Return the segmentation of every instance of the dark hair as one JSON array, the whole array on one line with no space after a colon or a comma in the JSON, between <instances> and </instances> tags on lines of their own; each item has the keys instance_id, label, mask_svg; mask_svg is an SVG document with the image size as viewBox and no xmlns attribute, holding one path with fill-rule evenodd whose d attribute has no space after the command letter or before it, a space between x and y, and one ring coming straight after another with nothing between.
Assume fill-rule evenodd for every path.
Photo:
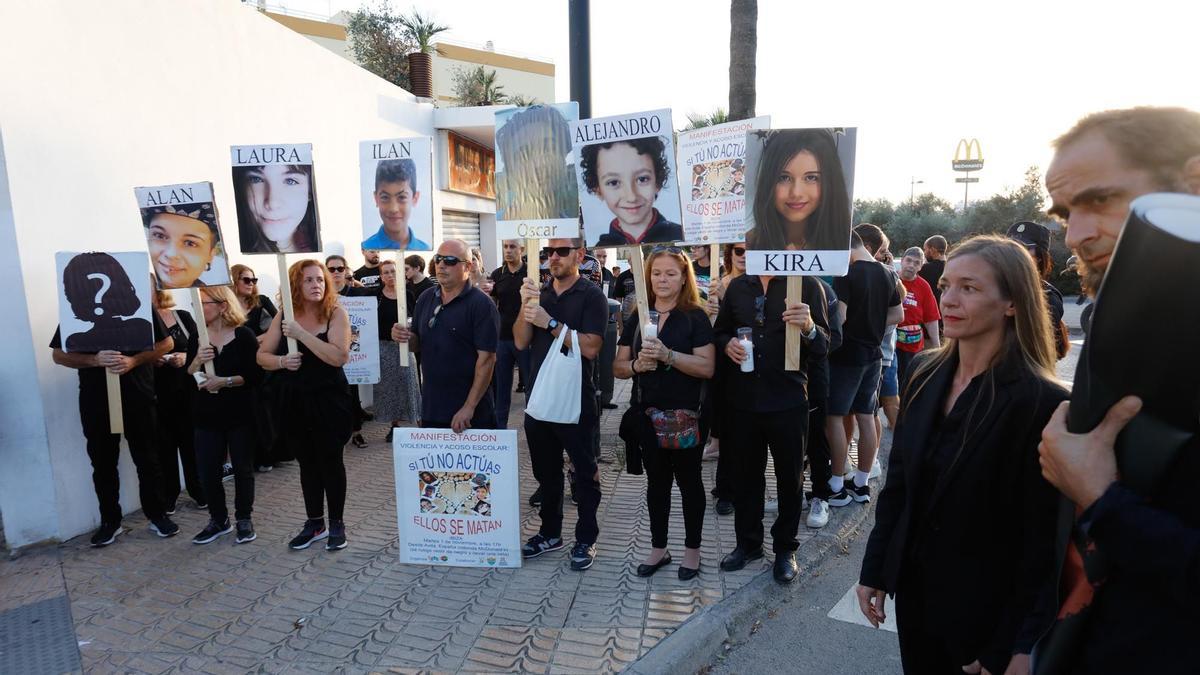
<instances>
[{"instance_id":1,"label":"dark hair","mask_svg":"<svg viewBox=\"0 0 1200 675\"><path fill-rule=\"evenodd\" d=\"M868 223L863 223L854 228L853 233L851 238L853 247L856 238L873 255L884 246L884 233L878 226Z\"/></svg>"},{"instance_id":2,"label":"dark hair","mask_svg":"<svg viewBox=\"0 0 1200 675\"><path fill-rule=\"evenodd\" d=\"M945 255L948 245L946 238L941 235L933 235L925 240L924 247L928 247L933 249L941 255Z\"/></svg>"},{"instance_id":3,"label":"dark hair","mask_svg":"<svg viewBox=\"0 0 1200 675\"><path fill-rule=\"evenodd\" d=\"M424 274L426 265L425 260L419 255L414 254L406 257L404 260L405 265L413 267Z\"/></svg>"},{"instance_id":4,"label":"dark hair","mask_svg":"<svg viewBox=\"0 0 1200 675\"><path fill-rule=\"evenodd\" d=\"M340 260L343 264L348 265L348 261L344 257L340 255L334 254L326 257L325 262L327 268L332 260Z\"/></svg>"},{"instance_id":5,"label":"dark hair","mask_svg":"<svg viewBox=\"0 0 1200 675\"><path fill-rule=\"evenodd\" d=\"M653 136L619 141L586 145L581 150L581 165L584 183L589 193L595 193L599 186L599 177L597 164L599 150L608 149L619 143L629 144L640 155L649 155L652 161L658 189L662 189L667 183L670 173L665 152L665 143L660 137Z\"/></svg>"},{"instance_id":6,"label":"dark hair","mask_svg":"<svg viewBox=\"0 0 1200 675\"><path fill-rule=\"evenodd\" d=\"M211 202L201 202L175 206L173 205L141 209L144 228L149 230L155 217L159 215L175 215L196 220L205 224L210 231L212 242L212 248L216 248L222 242L217 224L215 204Z\"/></svg>"},{"instance_id":7,"label":"dark hair","mask_svg":"<svg viewBox=\"0 0 1200 675\"><path fill-rule=\"evenodd\" d=\"M417 172L415 162L411 159L390 159L381 161L376 165L375 182L375 191L383 183L398 183L407 182L410 188L414 193L419 189L416 180Z\"/></svg>"},{"instance_id":8,"label":"dark hair","mask_svg":"<svg viewBox=\"0 0 1200 675\"><path fill-rule=\"evenodd\" d=\"M815 210L806 223L804 248L815 250L841 250L846 248L851 228L851 204L842 166L837 151L837 140L832 129L790 129L784 130L754 132L754 136L764 144L758 164L753 204L754 227L746 234L752 248L760 250L784 250L788 245L785 222L774 206L774 192L777 178L788 164L799 152L806 151L814 155L820 171L821 198Z\"/></svg>"},{"instance_id":9,"label":"dark hair","mask_svg":"<svg viewBox=\"0 0 1200 675\"><path fill-rule=\"evenodd\" d=\"M82 321L91 323L102 317L133 316L141 306L141 300L137 297L135 287L124 269L114 257L106 253L79 253L68 262L63 271L63 281L64 293L75 317ZM103 287L102 280L87 278L92 274L103 274L110 280L109 287L99 303L95 302L96 293Z\"/></svg>"},{"instance_id":10,"label":"dark hair","mask_svg":"<svg viewBox=\"0 0 1200 675\"><path fill-rule=\"evenodd\" d=\"M257 220L250 209L245 197L244 185L249 173L263 170L263 165L232 166L236 208L241 246L243 253L278 253L278 248L273 241L265 237ZM292 164L287 168L302 173L309 179L309 203L305 214L295 231L294 240L300 253L315 247L318 240L317 233L317 215L312 165Z\"/></svg>"}]
</instances>

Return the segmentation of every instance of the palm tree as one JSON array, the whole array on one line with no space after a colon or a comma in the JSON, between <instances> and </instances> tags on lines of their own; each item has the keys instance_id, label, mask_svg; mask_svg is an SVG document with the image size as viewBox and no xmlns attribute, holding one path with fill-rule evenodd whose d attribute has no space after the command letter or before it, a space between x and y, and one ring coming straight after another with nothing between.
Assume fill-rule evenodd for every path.
<instances>
[{"instance_id":1,"label":"palm tree","mask_svg":"<svg viewBox=\"0 0 1200 675\"><path fill-rule=\"evenodd\" d=\"M729 71L729 109L728 120L733 121L755 117L756 96L757 0L731 0L730 62Z\"/></svg>"},{"instance_id":2,"label":"palm tree","mask_svg":"<svg viewBox=\"0 0 1200 675\"><path fill-rule=\"evenodd\" d=\"M730 119L724 108L718 107L714 112L706 114L700 114L690 113L687 115L688 123L685 127L684 131L692 130L724 123L731 120Z\"/></svg>"},{"instance_id":3,"label":"palm tree","mask_svg":"<svg viewBox=\"0 0 1200 675\"><path fill-rule=\"evenodd\" d=\"M436 52L440 54L440 50L434 47L432 40L436 35L450 29L449 26L436 24L430 16L424 16L415 9L410 15L399 17L398 22L404 28L406 37L415 44L416 53L428 54Z\"/></svg>"},{"instance_id":4,"label":"palm tree","mask_svg":"<svg viewBox=\"0 0 1200 675\"><path fill-rule=\"evenodd\" d=\"M505 103L507 99L507 95L503 93L503 85L496 84L497 74L497 70L486 71L481 65L475 75L480 91L481 100L478 105L493 105Z\"/></svg>"},{"instance_id":5,"label":"palm tree","mask_svg":"<svg viewBox=\"0 0 1200 675\"><path fill-rule=\"evenodd\" d=\"M539 104L539 101L534 97L527 96L523 94L517 94L510 96L506 96L505 103L519 107L527 107Z\"/></svg>"}]
</instances>

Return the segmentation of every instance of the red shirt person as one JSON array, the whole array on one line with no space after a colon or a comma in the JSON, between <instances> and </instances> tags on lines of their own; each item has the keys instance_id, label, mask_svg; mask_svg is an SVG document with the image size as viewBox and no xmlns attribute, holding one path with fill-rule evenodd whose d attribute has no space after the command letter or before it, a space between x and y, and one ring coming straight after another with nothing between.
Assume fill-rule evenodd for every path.
<instances>
[{"instance_id":1,"label":"red shirt person","mask_svg":"<svg viewBox=\"0 0 1200 675\"><path fill-rule=\"evenodd\" d=\"M918 273L925 261L923 251L918 247L910 247L902 258L900 275L907 292L903 300L904 316L896 331L896 357L898 361L898 380L902 392L907 382L907 370L915 355L926 347L925 333L929 335L928 346L932 348L940 347L939 321L941 317L937 302L930 286Z\"/></svg>"}]
</instances>

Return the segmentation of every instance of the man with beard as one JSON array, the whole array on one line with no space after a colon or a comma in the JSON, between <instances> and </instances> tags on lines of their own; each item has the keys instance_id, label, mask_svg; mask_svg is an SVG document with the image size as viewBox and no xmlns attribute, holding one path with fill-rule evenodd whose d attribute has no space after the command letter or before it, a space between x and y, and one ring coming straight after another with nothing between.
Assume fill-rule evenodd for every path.
<instances>
[{"instance_id":1,"label":"man with beard","mask_svg":"<svg viewBox=\"0 0 1200 675\"><path fill-rule=\"evenodd\" d=\"M362 253L365 261L364 265L354 271L353 278L359 282L366 288L372 290L377 290L382 284L380 277L380 252L377 250L362 248Z\"/></svg>"}]
</instances>

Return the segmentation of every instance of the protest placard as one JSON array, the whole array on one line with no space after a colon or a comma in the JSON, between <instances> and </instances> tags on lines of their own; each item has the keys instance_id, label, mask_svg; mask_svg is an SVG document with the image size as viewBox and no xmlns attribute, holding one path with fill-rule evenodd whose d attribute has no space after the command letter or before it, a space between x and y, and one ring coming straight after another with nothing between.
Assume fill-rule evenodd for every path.
<instances>
[{"instance_id":1,"label":"protest placard","mask_svg":"<svg viewBox=\"0 0 1200 675\"><path fill-rule=\"evenodd\" d=\"M232 282L211 183L210 182L158 186L138 187L135 191L151 261L159 289L176 289L231 284Z\"/></svg>"},{"instance_id":2,"label":"protest placard","mask_svg":"<svg viewBox=\"0 0 1200 675\"><path fill-rule=\"evenodd\" d=\"M744 212L745 202L745 156L748 131L769 129L771 118L764 116L680 132L678 136L678 180L682 206L683 240L690 244L709 244L744 242L745 228Z\"/></svg>"},{"instance_id":3,"label":"protest placard","mask_svg":"<svg viewBox=\"0 0 1200 675\"><path fill-rule=\"evenodd\" d=\"M377 384L380 380L380 370L378 330L378 298L371 296L339 296L338 301L349 317L351 340L348 360L343 370L349 384Z\"/></svg>"},{"instance_id":4,"label":"protest placard","mask_svg":"<svg viewBox=\"0 0 1200 675\"><path fill-rule=\"evenodd\" d=\"M578 121L578 107L575 102L500 110L495 115L496 163L497 235L498 239L547 239L579 236L579 202L571 138L570 123Z\"/></svg>"}]
</instances>

